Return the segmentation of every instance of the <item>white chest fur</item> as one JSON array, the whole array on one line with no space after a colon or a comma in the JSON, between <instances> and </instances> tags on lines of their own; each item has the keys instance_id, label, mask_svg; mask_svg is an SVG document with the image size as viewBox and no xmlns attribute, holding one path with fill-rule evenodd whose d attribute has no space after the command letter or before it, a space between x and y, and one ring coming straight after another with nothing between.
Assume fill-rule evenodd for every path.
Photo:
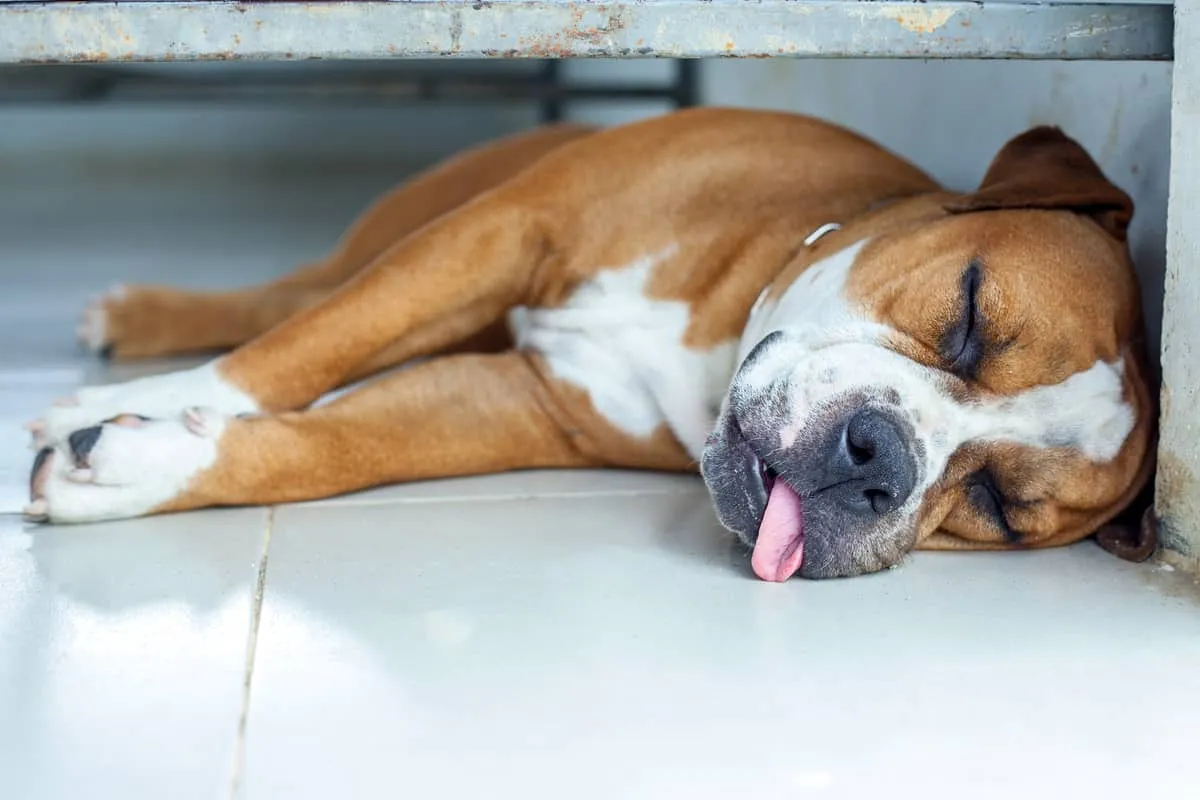
<instances>
[{"instance_id":1,"label":"white chest fur","mask_svg":"<svg viewBox=\"0 0 1200 800\"><path fill-rule=\"evenodd\" d=\"M732 340L707 350L688 349L683 342L690 319L690 307L682 301L649 298L645 292L655 268L676 253L673 245L657 253L645 255L624 266L600 271L593 279L580 286L562 307L517 309L510 318L518 346L541 353L558 378L586 390L596 410L622 432L645 438L664 422L693 457L699 457L735 367L736 342Z\"/></svg>"}]
</instances>

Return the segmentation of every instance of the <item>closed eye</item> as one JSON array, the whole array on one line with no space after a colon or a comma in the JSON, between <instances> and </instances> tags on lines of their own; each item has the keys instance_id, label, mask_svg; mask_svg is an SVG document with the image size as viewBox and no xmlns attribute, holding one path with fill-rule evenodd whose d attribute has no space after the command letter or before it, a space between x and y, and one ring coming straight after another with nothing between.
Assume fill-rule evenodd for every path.
<instances>
[{"instance_id":1,"label":"closed eye","mask_svg":"<svg viewBox=\"0 0 1200 800\"><path fill-rule=\"evenodd\" d=\"M966 487L968 500L975 509L990 520L1001 532L1006 540L1011 543L1019 542L1022 538L1020 533L1011 527L1006 511L1007 502L990 471L984 468L968 477Z\"/></svg>"},{"instance_id":2,"label":"closed eye","mask_svg":"<svg viewBox=\"0 0 1200 800\"><path fill-rule=\"evenodd\" d=\"M979 261L972 259L961 278L960 311L953 325L943 333L940 350L951 372L965 380L973 380L977 378L985 352L984 326L986 322L979 307L979 294L983 279L983 270Z\"/></svg>"}]
</instances>

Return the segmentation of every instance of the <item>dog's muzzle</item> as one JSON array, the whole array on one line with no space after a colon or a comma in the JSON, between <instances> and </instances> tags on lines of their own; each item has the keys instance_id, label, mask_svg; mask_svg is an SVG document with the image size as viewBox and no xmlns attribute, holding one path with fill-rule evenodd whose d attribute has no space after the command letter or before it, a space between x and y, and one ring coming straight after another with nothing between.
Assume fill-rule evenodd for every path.
<instances>
[{"instance_id":1,"label":"dog's muzzle","mask_svg":"<svg viewBox=\"0 0 1200 800\"><path fill-rule=\"evenodd\" d=\"M811 421L787 448L780 446L783 421L770 411L770 402L739 410L734 403L722 416L704 451L701 468L722 524L754 550L751 561L755 573L764 580L784 581L796 574L811 578L846 576L879 570L895 562L912 546L911 515L906 508L920 477L912 429L896 411L858 396L844 398Z\"/></svg>"}]
</instances>

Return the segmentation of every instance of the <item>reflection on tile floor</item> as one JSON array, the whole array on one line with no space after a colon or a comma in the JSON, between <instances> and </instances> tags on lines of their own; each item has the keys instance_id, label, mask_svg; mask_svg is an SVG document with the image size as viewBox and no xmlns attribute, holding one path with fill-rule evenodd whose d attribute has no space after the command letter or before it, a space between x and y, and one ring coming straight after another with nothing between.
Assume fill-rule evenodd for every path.
<instances>
[{"instance_id":1,"label":"reflection on tile floor","mask_svg":"<svg viewBox=\"0 0 1200 800\"><path fill-rule=\"evenodd\" d=\"M0 769L6 798L213 798L226 789L241 704L256 565L261 551L263 510L222 511L206 515L47 531L29 530L13 516L0 517Z\"/></svg>"},{"instance_id":2,"label":"reflection on tile floor","mask_svg":"<svg viewBox=\"0 0 1200 800\"><path fill-rule=\"evenodd\" d=\"M228 798L237 772L239 797L293 800L370 797L609 798L990 797L1189 797L1200 696L1200 589L1156 566L1119 564L1089 544L1047 553L1006 555L918 555L894 571L864 579L774 586L751 580L744 557L715 526L702 489L693 478L629 473L531 473L387 488L335 500L280 508L215 511L92 526L31 529L18 519L30 456L18 424L51 398L79 382L128 377L130 370L107 371L71 349L71 314L88 290L102 287L121 265L108 262L53 293L36 282L0 299L0 797L26 800ZM231 214L220 222L233 237L253 238L253 221ZM257 581L268 541L258 632L252 636ZM38 254L47 263L77 263L67 250ZM166 259L169 230L150 242ZM197 255L178 269L202 269Z\"/></svg>"}]
</instances>

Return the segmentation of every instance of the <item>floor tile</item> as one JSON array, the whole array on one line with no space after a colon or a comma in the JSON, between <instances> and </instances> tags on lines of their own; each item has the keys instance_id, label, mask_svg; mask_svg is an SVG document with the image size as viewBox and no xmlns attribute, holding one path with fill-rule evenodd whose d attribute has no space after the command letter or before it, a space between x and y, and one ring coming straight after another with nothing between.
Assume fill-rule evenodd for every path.
<instances>
[{"instance_id":1,"label":"floor tile","mask_svg":"<svg viewBox=\"0 0 1200 800\"><path fill-rule=\"evenodd\" d=\"M714 798L869 797L910 786L918 797L1178 797L1200 712L1200 590L1171 572L1117 562L1091 543L1039 554L919 554L894 571L860 579L771 585L750 579L745 557L714 524L701 490L657 495L285 508L276 515L250 706L246 775L248 798L366 796L572 798Z\"/></svg>"},{"instance_id":2,"label":"floor tile","mask_svg":"<svg viewBox=\"0 0 1200 800\"><path fill-rule=\"evenodd\" d=\"M153 800L227 797L243 700L243 681L253 596L263 537L265 511L259 509L209 512L89 526L30 527L13 515L0 515L0 796L17 800Z\"/></svg>"}]
</instances>

